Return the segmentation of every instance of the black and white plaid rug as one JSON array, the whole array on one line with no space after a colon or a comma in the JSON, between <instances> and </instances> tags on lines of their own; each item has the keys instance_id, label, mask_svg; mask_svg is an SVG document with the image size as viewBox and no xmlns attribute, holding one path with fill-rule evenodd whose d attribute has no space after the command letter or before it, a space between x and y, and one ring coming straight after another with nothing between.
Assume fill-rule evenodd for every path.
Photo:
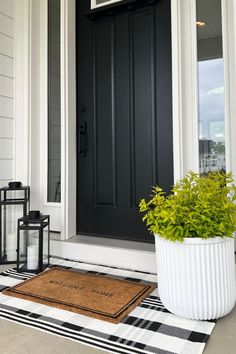
<instances>
[{"instance_id":1,"label":"black and white plaid rug","mask_svg":"<svg viewBox=\"0 0 236 354\"><path fill-rule=\"evenodd\" d=\"M52 307L25 300L7 296L0 293L0 317L9 320L55 334L60 336L105 350L112 353L139 354L146 354L150 353L163 354L199 354L203 352L206 343L214 327L215 323L210 321L199 321L189 320L175 316L165 309L158 296L158 291L157 289L137 307L119 324L114 324ZM95 274L102 274L106 276L151 284L156 282L156 274L145 273L100 265L96 265L74 261L51 258L51 265L59 265L69 269L74 268L78 270ZM18 273L13 269L0 273L0 291L10 286L13 286L31 277L33 274L25 273Z\"/></svg>"}]
</instances>

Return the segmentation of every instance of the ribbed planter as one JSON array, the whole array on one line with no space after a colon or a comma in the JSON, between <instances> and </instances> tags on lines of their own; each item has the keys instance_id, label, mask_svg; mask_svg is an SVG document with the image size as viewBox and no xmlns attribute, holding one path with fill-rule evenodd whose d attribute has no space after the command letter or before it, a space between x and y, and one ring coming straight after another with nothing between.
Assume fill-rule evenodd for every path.
<instances>
[{"instance_id":1,"label":"ribbed planter","mask_svg":"<svg viewBox=\"0 0 236 354\"><path fill-rule=\"evenodd\" d=\"M164 306L171 312L175 314L189 319L206 320L215 319L223 316L230 312L234 306L236 297L235 276L234 243L234 239L226 237L222 238L218 237L211 239L204 240L199 238L186 238L183 243L167 241L155 234L157 266L158 287L161 300Z\"/></svg>"}]
</instances>

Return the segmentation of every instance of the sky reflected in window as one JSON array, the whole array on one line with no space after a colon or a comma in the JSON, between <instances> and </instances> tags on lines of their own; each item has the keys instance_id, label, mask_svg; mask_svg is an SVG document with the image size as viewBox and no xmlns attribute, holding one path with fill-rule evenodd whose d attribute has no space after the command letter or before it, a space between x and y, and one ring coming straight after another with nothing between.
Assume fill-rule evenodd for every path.
<instances>
[{"instance_id":1,"label":"sky reflected in window","mask_svg":"<svg viewBox=\"0 0 236 354\"><path fill-rule=\"evenodd\" d=\"M199 120L199 163L200 173L204 174L209 171L220 170L225 170L226 166L225 161L225 131L224 108L224 63L222 45L221 3L221 0L196 0L197 8L197 21L205 24L202 26L197 25L197 42L198 64L198 94L199 104L198 108Z\"/></svg>"}]
</instances>

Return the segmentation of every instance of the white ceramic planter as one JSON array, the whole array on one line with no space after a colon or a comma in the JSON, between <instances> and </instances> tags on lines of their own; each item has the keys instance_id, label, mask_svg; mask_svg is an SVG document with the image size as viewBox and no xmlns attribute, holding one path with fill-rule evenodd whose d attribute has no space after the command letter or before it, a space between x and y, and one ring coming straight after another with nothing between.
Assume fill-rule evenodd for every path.
<instances>
[{"instance_id":1,"label":"white ceramic planter","mask_svg":"<svg viewBox=\"0 0 236 354\"><path fill-rule=\"evenodd\" d=\"M206 320L215 319L223 316L230 312L234 306L236 297L235 276L234 243L234 239L225 237L223 238L218 237L206 240L195 238L186 238L183 243L176 243L168 241L155 234L157 266L158 287L161 300L166 308L171 312L175 314L186 318L202 320Z\"/></svg>"}]
</instances>

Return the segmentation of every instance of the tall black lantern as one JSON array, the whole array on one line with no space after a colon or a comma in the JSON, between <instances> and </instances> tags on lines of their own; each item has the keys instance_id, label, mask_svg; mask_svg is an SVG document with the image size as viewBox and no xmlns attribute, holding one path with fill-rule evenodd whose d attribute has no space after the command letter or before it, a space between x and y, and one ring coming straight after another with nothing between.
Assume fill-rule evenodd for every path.
<instances>
[{"instance_id":1,"label":"tall black lantern","mask_svg":"<svg viewBox=\"0 0 236 354\"><path fill-rule=\"evenodd\" d=\"M30 211L29 214L19 219L18 218L17 241L17 271L21 272L22 271L38 273L42 271L49 265L50 245L50 215L43 215L38 211Z\"/></svg>"},{"instance_id":2,"label":"tall black lantern","mask_svg":"<svg viewBox=\"0 0 236 354\"><path fill-rule=\"evenodd\" d=\"M17 219L23 216L27 215L29 209L30 201L30 186L22 186L21 182L10 182L8 187L4 187L0 188L0 264L9 263L16 263L17 257L16 249L17 247Z\"/></svg>"}]
</instances>

